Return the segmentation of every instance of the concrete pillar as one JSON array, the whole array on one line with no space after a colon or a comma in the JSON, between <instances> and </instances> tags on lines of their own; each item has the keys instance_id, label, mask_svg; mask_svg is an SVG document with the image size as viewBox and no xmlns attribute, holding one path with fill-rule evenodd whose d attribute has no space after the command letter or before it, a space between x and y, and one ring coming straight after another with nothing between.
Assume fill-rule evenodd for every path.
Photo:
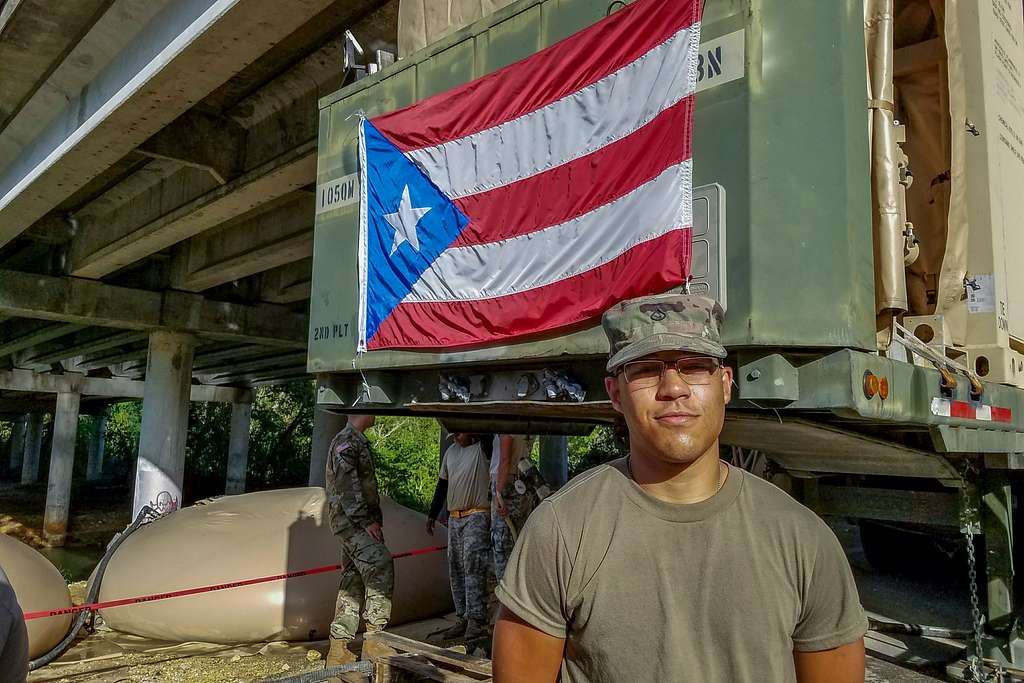
<instances>
[{"instance_id":1,"label":"concrete pillar","mask_svg":"<svg viewBox=\"0 0 1024 683\"><path fill-rule=\"evenodd\" d=\"M143 401L142 418L132 509L133 519L144 505L149 505L161 512L175 511L180 506L184 468L192 368L195 338L190 335L161 331L150 333Z\"/></svg>"},{"instance_id":2,"label":"concrete pillar","mask_svg":"<svg viewBox=\"0 0 1024 683\"><path fill-rule=\"evenodd\" d=\"M54 415L49 474L43 530L45 538L49 546L63 546L67 528L79 412L80 394L76 392L62 392L57 395L56 410Z\"/></svg>"},{"instance_id":3,"label":"concrete pillar","mask_svg":"<svg viewBox=\"0 0 1024 683\"><path fill-rule=\"evenodd\" d=\"M337 433L343 429L347 423L347 417L342 414L334 413L316 408L314 412L309 477L309 486L324 486L326 475L326 464L327 450L331 441Z\"/></svg>"},{"instance_id":4,"label":"concrete pillar","mask_svg":"<svg viewBox=\"0 0 1024 683\"><path fill-rule=\"evenodd\" d=\"M554 488L559 488L568 481L568 436L551 435L553 436L542 436L540 440L540 448L539 469L545 480Z\"/></svg>"},{"instance_id":5,"label":"concrete pillar","mask_svg":"<svg viewBox=\"0 0 1024 683\"><path fill-rule=\"evenodd\" d=\"M30 413L26 425L25 444L21 480L21 484L33 484L37 482L38 478L40 453L43 439L42 424L42 415L37 413Z\"/></svg>"},{"instance_id":6,"label":"concrete pillar","mask_svg":"<svg viewBox=\"0 0 1024 683\"><path fill-rule=\"evenodd\" d=\"M250 437L251 413L251 403L233 403L232 408L228 456L225 494L238 494L245 493L247 462Z\"/></svg>"},{"instance_id":7,"label":"concrete pillar","mask_svg":"<svg viewBox=\"0 0 1024 683\"><path fill-rule=\"evenodd\" d=\"M11 441L10 442L10 452L9 467L10 475L17 480L21 478L24 457L28 415L24 415L16 419L13 424Z\"/></svg>"},{"instance_id":8,"label":"concrete pillar","mask_svg":"<svg viewBox=\"0 0 1024 683\"><path fill-rule=\"evenodd\" d=\"M106 414L99 416L96 437L89 444L87 468L87 472L86 477L87 481L96 481L102 478L105 449L105 436L108 418Z\"/></svg>"}]
</instances>

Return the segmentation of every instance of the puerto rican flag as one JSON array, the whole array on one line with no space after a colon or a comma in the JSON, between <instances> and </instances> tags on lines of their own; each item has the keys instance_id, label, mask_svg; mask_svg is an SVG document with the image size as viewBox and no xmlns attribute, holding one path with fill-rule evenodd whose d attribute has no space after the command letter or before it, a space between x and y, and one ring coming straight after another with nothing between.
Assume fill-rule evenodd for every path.
<instances>
[{"instance_id":1,"label":"puerto rican flag","mask_svg":"<svg viewBox=\"0 0 1024 683\"><path fill-rule=\"evenodd\" d=\"M594 320L618 300L664 291L684 283L689 271L692 216L692 118L698 56L700 0L638 0L622 10L548 48L486 76L403 109L360 122L360 288L359 351L388 348L428 349L504 342Z\"/></svg>"}]
</instances>

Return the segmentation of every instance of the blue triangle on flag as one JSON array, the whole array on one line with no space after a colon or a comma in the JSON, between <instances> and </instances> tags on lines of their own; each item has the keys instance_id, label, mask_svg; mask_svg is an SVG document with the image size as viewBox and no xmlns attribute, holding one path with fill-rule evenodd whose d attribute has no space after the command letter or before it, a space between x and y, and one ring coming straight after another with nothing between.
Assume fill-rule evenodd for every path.
<instances>
[{"instance_id":1,"label":"blue triangle on flag","mask_svg":"<svg viewBox=\"0 0 1024 683\"><path fill-rule=\"evenodd\" d=\"M419 167L388 140L367 119L362 124L365 149L366 226L367 250L366 317L365 340L371 339L380 325L410 291L414 284L433 262L458 236L469 220L454 204L422 171Z\"/></svg>"}]
</instances>

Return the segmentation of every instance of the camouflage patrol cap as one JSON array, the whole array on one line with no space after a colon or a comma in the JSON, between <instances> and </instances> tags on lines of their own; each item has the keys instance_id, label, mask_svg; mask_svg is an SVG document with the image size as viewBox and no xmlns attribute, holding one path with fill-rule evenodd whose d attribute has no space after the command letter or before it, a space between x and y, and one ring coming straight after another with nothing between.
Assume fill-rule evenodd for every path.
<instances>
[{"instance_id":1,"label":"camouflage patrol cap","mask_svg":"<svg viewBox=\"0 0 1024 683\"><path fill-rule=\"evenodd\" d=\"M603 314L602 324L610 345L610 354L606 370L613 372L624 363L663 351L685 351L724 359L728 353L721 343L720 326L725 314L717 301L707 297L681 294L664 294L621 301Z\"/></svg>"}]
</instances>

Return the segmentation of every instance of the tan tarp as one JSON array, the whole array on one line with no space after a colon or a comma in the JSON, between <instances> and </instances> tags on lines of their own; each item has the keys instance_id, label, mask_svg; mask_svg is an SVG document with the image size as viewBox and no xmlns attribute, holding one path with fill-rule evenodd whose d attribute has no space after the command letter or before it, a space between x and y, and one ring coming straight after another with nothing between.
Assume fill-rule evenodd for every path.
<instances>
[{"instance_id":1,"label":"tan tarp","mask_svg":"<svg viewBox=\"0 0 1024 683\"><path fill-rule=\"evenodd\" d=\"M956 124L950 141L951 165L947 236L939 280L936 313L946 315L954 340L958 343L966 343L966 306L964 302L963 281L967 271L968 218L966 192L966 135L960 128L966 117L965 75L958 17L958 8L962 0L947 0L945 15L942 23L947 55L949 119Z\"/></svg>"},{"instance_id":2,"label":"tan tarp","mask_svg":"<svg viewBox=\"0 0 1024 683\"><path fill-rule=\"evenodd\" d=\"M920 257L907 270L909 313L917 315L935 313L945 315L955 338L962 343L963 337L962 295L964 275L966 271L967 226L964 169L964 132L950 122L962 122L965 117L962 63L956 11L948 11L944 0L902 0L896 3L895 28L895 46L898 52L902 48L926 48L935 43L940 45L933 64L922 63L910 72L897 63L895 81L897 113L907 132L904 146L915 181L907 191L907 215L920 242ZM954 8L958 0L948 0L949 7Z\"/></svg>"},{"instance_id":3,"label":"tan tarp","mask_svg":"<svg viewBox=\"0 0 1024 683\"><path fill-rule=\"evenodd\" d=\"M10 580L22 610L26 612L60 609L70 607L72 603L67 584L58 570L40 553L16 539L5 535L0 535L0 565ZM30 646L30 657L35 658L47 652L67 634L72 621L71 614L32 620L27 623Z\"/></svg>"},{"instance_id":4,"label":"tan tarp","mask_svg":"<svg viewBox=\"0 0 1024 683\"><path fill-rule=\"evenodd\" d=\"M230 496L179 511L144 527L127 539L109 563L99 599L107 600L172 591L318 567L339 562L341 549L325 518L325 496L323 488L299 488ZM112 629L160 640L232 643L325 639L333 615L340 572L332 572L202 594L103 610L100 614ZM392 624L429 617L449 611L452 607L445 551L395 560L396 580ZM445 530L441 527L432 538L425 533L425 516L382 498L385 540L393 553L447 544Z\"/></svg>"},{"instance_id":5,"label":"tan tarp","mask_svg":"<svg viewBox=\"0 0 1024 683\"><path fill-rule=\"evenodd\" d=\"M400 0L398 20L398 50L399 58L403 58L430 44L435 42L511 3L514 0Z\"/></svg>"}]
</instances>

